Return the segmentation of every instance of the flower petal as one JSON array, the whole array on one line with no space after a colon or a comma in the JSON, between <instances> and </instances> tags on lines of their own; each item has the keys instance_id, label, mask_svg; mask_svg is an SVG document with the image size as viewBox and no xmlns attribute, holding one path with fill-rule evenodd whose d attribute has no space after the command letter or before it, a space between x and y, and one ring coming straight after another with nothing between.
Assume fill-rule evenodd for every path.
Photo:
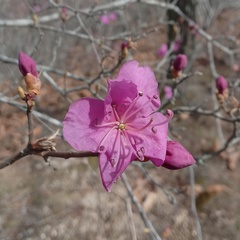
<instances>
[{"instance_id":1,"label":"flower petal","mask_svg":"<svg viewBox=\"0 0 240 240\"><path fill-rule=\"evenodd\" d=\"M167 145L168 125L168 118L161 113L157 112L148 117L140 119L136 119L130 124L133 126L135 125L136 129L128 131L134 140L136 145L136 148L141 150L145 158L146 159L150 159L154 165L158 167L162 165L166 156ZM139 128L136 126L145 126L152 120L153 120L151 125L143 129L137 130Z\"/></svg>"},{"instance_id":2,"label":"flower petal","mask_svg":"<svg viewBox=\"0 0 240 240\"><path fill-rule=\"evenodd\" d=\"M96 127L96 122L102 122L104 115L104 101L98 99L88 98L83 98L71 104L63 122L63 133L64 137L73 148L79 151L89 151L96 152L99 145L106 133L112 127Z\"/></svg>"},{"instance_id":3,"label":"flower petal","mask_svg":"<svg viewBox=\"0 0 240 240\"><path fill-rule=\"evenodd\" d=\"M163 165L162 166L164 167L172 170L179 169L192 165L196 162L195 161L193 157L179 142L175 141L168 141L167 144L167 149L166 158Z\"/></svg>"},{"instance_id":4,"label":"flower petal","mask_svg":"<svg viewBox=\"0 0 240 240\"><path fill-rule=\"evenodd\" d=\"M128 107L138 95L138 93L137 86L133 83L128 81L122 80L124 81L119 81L109 80L108 83L108 92L105 98L105 101L106 111L109 115L112 110L112 105L115 105L119 116L123 115L123 114L126 110Z\"/></svg>"},{"instance_id":5,"label":"flower petal","mask_svg":"<svg viewBox=\"0 0 240 240\"><path fill-rule=\"evenodd\" d=\"M136 60L131 60L123 64L120 70L116 79L116 81L128 80L134 83L138 86L138 90L140 91L147 92L145 93L149 96L159 95L158 88L158 84L155 78L154 74L150 68L146 66L139 66L139 64Z\"/></svg>"},{"instance_id":6,"label":"flower petal","mask_svg":"<svg viewBox=\"0 0 240 240\"><path fill-rule=\"evenodd\" d=\"M111 161L111 157L108 152L104 154L100 154L99 159L99 164L100 172L102 180L103 185L105 189L109 192L110 192L112 185L118 180L120 176L125 170L129 164L133 161L135 157L131 154L126 155L122 154L122 155L118 161L117 165L115 166L112 165Z\"/></svg>"},{"instance_id":7,"label":"flower petal","mask_svg":"<svg viewBox=\"0 0 240 240\"><path fill-rule=\"evenodd\" d=\"M139 66L138 62L134 60L131 60L122 65L119 72L117 78L113 81L121 81L125 80L134 83L137 87L138 92L142 92L143 96L147 96L148 100L154 96L158 97L152 101L152 106L150 107L150 111L154 111L160 107L160 101L158 87L158 83L155 78L154 74L150 68L146 66ZM144 100L143 97L142 100Z\"/></svg>"}]
</instances>

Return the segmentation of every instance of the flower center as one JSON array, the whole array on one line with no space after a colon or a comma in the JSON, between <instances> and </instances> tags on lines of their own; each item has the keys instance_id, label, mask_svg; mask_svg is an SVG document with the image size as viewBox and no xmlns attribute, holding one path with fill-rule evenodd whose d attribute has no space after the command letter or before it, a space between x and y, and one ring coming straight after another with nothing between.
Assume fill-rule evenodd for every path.
<instances>
[{"instance_id":1,"label":"flower center","mask_svg":"<svg viewBox=\"0 0 240 240\"><path fill-rule=\"evenodd\" d=\"M118 126L118 129L122 130L125 129L125 124L124 123L120 123Z\"/></svg>"},{"instance_id":2,"label":"flower center","mask_svg":"<svg viewBox=\"0 0 240 240\"><path fill-rule=\"evenodd\" d=\"M166 118L159 121L153 117L147 116L148 117L141 116L144 114L138 114L145 108L150 104L153 100L158 98L158 96L147 97L145 101L141 104L136 104L144 95L141 90L136 97L127 107L123 113L121 106L117 106L116 104L111 104L113 116L112 121L99 124L96 121L95 126L98 127L106 127L107 130L100 143L98 147L98 152L104 153L108 150L111 157L109 160L113 167L116 167L121 157L124 161L125 154L134 154L136 158L141 161L145 160L144 154L145 152L143 135L145 134L144 130L148 128L150 129L149 133L157 134L157 127L166 123L170 120L173 114L170 110L167 111Z\"/></svg>"}]
</instances>

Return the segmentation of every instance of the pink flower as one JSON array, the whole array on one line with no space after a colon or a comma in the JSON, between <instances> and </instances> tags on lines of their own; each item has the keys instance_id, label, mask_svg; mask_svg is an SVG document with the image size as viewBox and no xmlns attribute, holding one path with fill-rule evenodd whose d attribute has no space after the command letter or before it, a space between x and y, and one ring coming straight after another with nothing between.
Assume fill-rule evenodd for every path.
<instances>
[{"instance_id":1,"label":"pink flower","mask_svg":"<svg viewBox=\"0 0 240 240\"><path fill-rule=\"evenodd\" d=\"M168 50L168 45L165 43L161 45L157 51L157 55L160 57L164 57L166 54Z\"/></svg>"},{"instance_id":2,"label":"pink flower","mask_svg":"<svg viewBox=\"0 0 240 240\"><path fill-rule=\"evenodd\" d=\"M222 94L223 94L224 90L226 90L228 88L228 84L226 80L223 76L219 76L216 80L216 87L219 93Z\"/></svg>"},{"instance_id":3,"label":"pink flower","mask_svg":"<svg viewBox=\"0 0 240 240\"><path fill-rule=\"evenodd\" d=\"M112 13L101 15L100 18L100 22L103 24L108 25L112 22L115 22L117 20L118 16L115 12L110 12Z\"/></svg>"},{"instance_id":4,"label":"pink flower","mask_svg":"<svg viewBox=\"0 0 240 240\"><path fill-rule=\"evenodd\" d=\"M18 60L19 64L18 62L19 69L23 75L24 76L28 75L26 74L29 73L30 73L36 77L38 76L37 70L36 63L33 59L24 53L22 52L20 52L18 58Z\"/></svg>"},{"instance_id":5,"label":"pink flower","mask_svg":"<svg viewBox=\"0 0 240 240\"><path fill-rule=\"evenodd\" d=\"M167 99L171 99L173 96L173 92L171 87L169 86L165 86L164 89L165 96Z\"/></svg>"},{"instance_id":6,"label":"pink flower","mask_svg":"<svg viewBox=\"0 0 240 240\"><path fill-rule=\"evenodd\" d=\"M33 9L35 13L41 12L40 11L41 9L39 5L34 5Z\"/></svg>"},{"instance_id":7,"label":"pink flower","mask_svg":"<svg viewBox=\"0 0 240 240\"><path fill-rule=\"evenodd\" d=\"M62 7L61 9L61 13L65 15L69 14L68 13L68 9L66 7Z\"/></svg>"},{"instance_id":8,"label":"pink flower","mask_svg":"<svg viewBox=\"0 0 240 240\"><path fill-rule=\"evenodd\" d=\"M112 185L120 176L131 162L135 160L142 161L151 160L155 166L162 166L167 156L167 141L168 123L174 114L168 109L165 115L157 111L160 106L160 102L158 88L158 84L152 71L147 67L140 67L136 61L128 61L122 66L116 79L108 81L108 91L105 100L86 98L81 99L73 103L70 107L63 122L63 133L64 137L72 147L79 151L89 151L99 153L99 164L102 182L107 191L110 191ZM170 153L168 159L170 163L171 158ZM174 153L173 157L175 161Z\"/></svg>"},{"instance_id":9,"label":"pink flower","mask_svg":"<svg viewBox=\"0 0 240 240\"><path fill-rule=\"evenodd\" d=\"M177 40L174 42L173 49L174 52L178 52L180 48L180 45L182 41L180 38L179 40Z\"/></svg>"},{"instance_id":10,"label":"pink flower","mask_svg":"<svg viewBox=\"0 0 240 240\"><path fill-rule=\"evenodd\" d=\"M176 71L181 71L187 66L188 62L186 55L182 54L178 54L174 60L173 62L173 66Z\"/></svg>"},{"instance_id":11,"label":"pink flower","mask_svg":"<svg viewBox=\"0 0 240 240\"><path fill-rule=\"evenodd\" d=\"M108 15L101 15L100 18L100 22L105 25L111 24L110 23L111 21Z\"/></svg>"},{"instance_id":12,"label":"pink flower","mask_svg":"<svg viewBox=\"0 0 240 240\"><path fill-rule=\"evenodd\" d=\"M110 20L113 22L117 20L118 19L118 15L114 12L113 12L108 15Z\"/></svg>"}]
</instances>

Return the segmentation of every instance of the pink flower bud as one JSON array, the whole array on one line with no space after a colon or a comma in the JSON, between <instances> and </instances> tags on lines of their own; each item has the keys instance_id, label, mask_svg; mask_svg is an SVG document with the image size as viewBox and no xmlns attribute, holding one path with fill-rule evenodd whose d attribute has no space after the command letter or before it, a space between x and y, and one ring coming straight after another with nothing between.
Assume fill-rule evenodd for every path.
<instances>
[{"instance_id":1,"label":"pink flower bud","mask_svg":"<svg viewBox=\"0 0 240 240\"><path fill-rule=\"evenodd\" d=\"M166 157L164 162L162 166L171 170L179 169L184 168L188 166L192 165L196 163L193 157L179 142L175 141L168 141L167 144L167 148Z\"/></svg>"},{"instance_id":2,"label":"pink flower bud","mask_svg":"<svg viewBox=\"0 0 240 240\"><path fill-rule=\"evenodd\" d=\"M173 50L174 52L178 52L180 48L180 46L182 42L182 40L180 39L178 40L176 40L173 45Z\"/></svg>"},{"instance_id":3,"label":"pink flower bud","mask_svg":"<svg viewBox=\"0 0 240 240\"><path fill-rule=\"evenodd\" d=\"M26 74L29 73L30 73L36 77L38 76L37 70L36 67L36 62L30 57L24 53L22 52L20 52L18 58L18 60L19 64L18 62L19 69L23 75L24 76L28 75Z\"/></svg>"},{"instance_id":4,"label":"pink flower bud","mask_svg":"<svg viewBox=\"0 0 240 240\"><path fill-rule=\"evenodd\" d=\"M41 9L39 5L34 5L33 9L35 13L41 12L40 11Z\"/></svg>"},{"instance_id":5,"label":"pink flower bud","mask_svg":"<svg viewBox=\"0 0 240 240\"><path fill-rule=\"evenodd\" d=\"M129 47L129 42L127 41L123 41L125 42L121 43L121 50L125 50L124 49Z\"/></svg>"},{"instance_id":6,"label":"pink flower bud","mask_svg":"<svg viewBox=\"0 0 240 240\"><path fill-rule=\"evenodd\" d=\"M171 87L169 86L165 86L164 89L165 96L167 99L171 99L173 96L173 92Z\"/></svg>"},{"instance_id":7,"label":"pink flower bud","mask_svg":"<svg viewBox=\"0 0 240 240\"><path fill-rule=\"evenodd\" d=\"M100 22L105 25L109 25L111 20L110 19L108 15L101 15L100 18Z\"/></svg>"},{"instance_id":8,"label":"pink flower bud","mask_svg":"<svg viewBox=\"0 0 240 240\"><path fill-rule=\"evenodd\" d=\"M113 12L108 15L108 16L110 20L114 22L115 21L119 18L118 17L117 13Z\"/></svg>"},{"instance_id":9,"label":"pink flower bud","mask_svg":"<svg viewBox=\"0 0 240 240\"><path fill-rule=\"evenodd\" d=\"M157 55L160 57L164 57L166 54L168 50L168 45L165 43L161 45L157 51Z\"/></svg>"},{"instance_id":10,"label":"pink flower bud","mask_svg":"<svg viewBox=\"0 0 240 240\"><path fill-rule=\"evenodd\" d=\"M226 90L228 88L228 84L226 80L223 76L219 76L216 80L216 87L219 93L222 94L223 94L224 90Z\"/></svg>"},{"instance_id":11,"label":"pink flower bud","mask_svg":"<svg viewBox=\"0 0 240 240\"><path fill-rule=\"evenodd\" d=\"M61 12L63 13L61 14L67 15L68 13L68 9L66 7L62 7Z\"/></svg>"},{"instance_id":12,"label":"pink flower bud","mask_svg":"<svg viewBox=\"0 0 240 240\"><path fill-rule=\"evenodd\" d=\"M176 71L182 71L187 65L188 61L186 55L182 54L178 54L174 60L173 62L173 66Z\"/></svg>"}]
</instances>

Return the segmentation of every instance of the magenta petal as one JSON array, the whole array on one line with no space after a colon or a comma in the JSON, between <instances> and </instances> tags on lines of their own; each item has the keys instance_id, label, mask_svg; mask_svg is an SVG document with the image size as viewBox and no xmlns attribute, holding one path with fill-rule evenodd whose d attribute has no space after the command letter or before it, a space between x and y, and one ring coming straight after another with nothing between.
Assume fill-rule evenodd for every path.
<instances>
[{"instance_id":1,"label":"magenta petal","mask_svg":"<svg viewBox=\"0 0 240 240\"><path fill-rule=\"evenodd\" d=\"M103 127L96 127L96 123L101 123L103 119L104 115L104 101L98 99L88 98L83 98L71 104L63 122L63 134L66 141L74 148L79 151L88 151L97 152L97 149L101 141L105 135L109 128Z\"/></svg>"},{"instance_id":2,"label":"magenta petal","mask_svg":"<svg viewBox=\"0 0 240 240\"><path fill-rule=\"evenodd\" d=\"M167 144L167 151L165 160L163 165L162 166L164 167L172 170L179 169L195 164L195 161L193 157L179 142L175 141L168 141Z\"/></svg>"},{"instance_id":3,"label":"magenta petal","mask_svg":"<svg viewBox=\"0 0 240 240\"><path fill-rule=\"evenodd\" d=\"M138 152L143 154L145 159L148 159L152 161L154 165L158 167L162 165L165 159L166 155L167 146L168 130L168 118L161 113L157 112L149 116L150 117L134 119L130 125L130 127L135 126L135 129L128 130L128 133L134 143L136 149L142 152ZM137 126L146 126L153 119L151 126L142 129Z\"/></svg>"},{"instance_id":4,"label":"magenta petal","mask_svg":"<svg viewBox=\"0 0 240 240\"><path fill-rule=\"evenodd\" d=\"M154 165L158 167L162 165L166 156L167 145L168 133L168 118L161 113L157 112L149 116L153 118L153 125L158 124L150 129L149 128L145 130L144 135L144 145L146 150L145 151L144 156L148 158L152 161Z\"/></svg>"},{"instance_id":5,"label":"magenta petal","mask_svg":"<svg viewBox=\"0 0 240 240\"><path fill-rule=\"evenodd\" d=\"M36 62L30 57L24 53L22 52L20 52L18 58L18 60L19 64L18 62L19 69L23 75L24 76L28 75L26 74L29 73L30 73L36 77L38 76L37 70L36 67Z\"/></svg>"},{"instance_id":6,"label":"magenta petal","mask_svg":"<svg viewBox=\"0 0 240 240\"><path fill-rule=\"evenodd\" d=\"M116 79L116 81L120 81L124 80L129 81L135 84L136 84L138 91L144 92L143 93L143 95L147 96L150 98L154 96L158 96L158 99L155 99L153 104L155 105L154 109L152 110L155 110L160 107L160 103L158 87L158 82L157 82L153 72L149 67L143 66L139 66L138 62L134 60L131 60L122 65L122 66Z\"/></svg>"},{"instance_id":7,"label":"magenta petal","mask_svg":"<svg viewBox=\"0 0 240 240\"><path fill-rule=\"evenodd\" d=\"M109 84L112 90L108 93L112 98L116 98L116 96L124 100L124 97L129 95L132 99L133 92L136 98L139 92L140 97L135 104L135 109L140 108L142 109L139 112L138 117L145 117L154 112L160 107L160 101L158 88L158 84L155 78L154 74L150 68L146 67L140 67L137 61L132 60L123 64L116 79L111 81L110 79ZM133 84L136 86L136 93L128 90L128 85ZM123 91L119 91L120 87L116 87L117 83L122 86ZM116 94L111 94L116 91ZM128 92L125 95L124 92Z\"/></svg>"},{"instance_id":8,"label":"magenta petal","mask_svg":"<svg viewBox=\"0 0 240 240\"><path fill-rule=\"evenodd\" d=\"M120 117L124 112L125 112L128 107L137 96L138 94L137 87L134 83L127 81L124 80L120 82L120 81L109 80L108 83L108 92L106 96L105 101L106 110L109 115L109 111L112 111L112 105L115 105L117 111Z\"/></svg>"},{"instance_id":9,"label":"magenta petal","mask_svg":"<svg viewBox=\"0 0 240 240\"><path fill-rule=\"evenodd\" d=\"M102 180L103 185L105 189L109 192L110 192L112 185L118 180L120 176L125 170L130 163L134 160L134 156L130 154L126 156L125 155L123 160L123 158L120 158L116 166L113 166L111 162L111 156L107 153L105 154L100 154L99 159L99 164L100 172Z\"/></svg>"}]
</instances>

